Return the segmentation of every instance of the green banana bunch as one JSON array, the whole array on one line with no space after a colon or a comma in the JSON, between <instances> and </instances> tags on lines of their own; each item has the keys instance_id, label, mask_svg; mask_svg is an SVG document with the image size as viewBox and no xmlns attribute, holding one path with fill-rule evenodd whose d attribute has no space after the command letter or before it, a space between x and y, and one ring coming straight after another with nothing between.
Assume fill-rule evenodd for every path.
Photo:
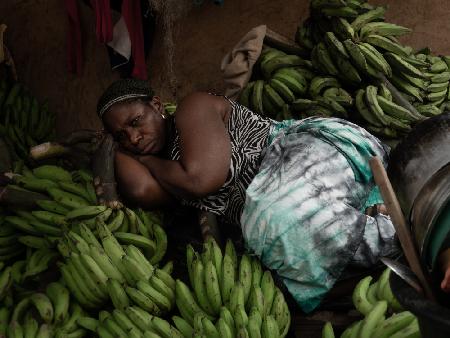
<instances>
[{"instance_id":1,"label":"green banana bunch","mask_svg":"<svg viewBox=\"0 0 450 338\"><path fill-rule=\"evenodd\" d=\"M209 337L221 336L232 337L248 334L250 337L262 335L265 329L267 334L272 334L276 328L277 336L284 337L289 330L291 319L289 310L283 294L275 285L270 271L263 271L261 264L256 257L250 257L247 253L238 258L234 245L231 240L227 240L225 248L223 252L212 237L208 237L203 244L203 252L196 252L190 244L186 251L188 272L192 290L183 282L177 279L175 289L177 306L181 314L181 318L174 318L175 324L180 331L205 335ZM274 319L266 323L263 330L262 320L268 316Z\"/></svg>"},{"instance_id":2,"label":"green banana bunch","mask_svg":"<svg viewBox=\"0 0 450 338\"><path fill-rule=\"evenodd\" d=\"M122 310L134 304L155 315L161 315L170 311L175 303L175 282L169 273L153 266L145 255L150 240L144 236L132 233L123 233L117 232L113 234L104 222L98 221L95 235L84 223L78 226L78 233L75 231L76 227L64 234L63 238L58 242L58 249L65 258L65 262L60 267L63 278L72 294L83 307L100 309L110 298L116 309Z\"/></svg>"},{"instance_id":3,"label":"green banana bunch","mask_svg":"<svg viewBox=\"0 0 450 338\"><path fill-rule=\"evenodd\" d=\"M13 282L12 273L12 267L8 266L0 272L0 300L3 300L9 291L11 286Z\"/></svg>"},{"instance_id":4,"label":"green banana bunch","mask_svg":"<svg viewBox=\"0 0 450 338\"><path fill-rule=\"evenodd\" d=\"M174 114L176 110L177 106L175 103L167 102L165 102L163 103L165 112L170 115Z\"/></svg>"},{"instance_id":5,"label":"green banana bunch","mask_svg":"<svg viewBox=\"0 0 450 338\"><path fill-rule=\"evenodd\" d=\"M8 336L14 337L21 334L25 337L58 337L64 334L73 337L83 337L86 330L77 324L77 319L83 315L83 311L77 303L70 301L69 290L65 286L58 282L53 282L47 285L45 292L31 292L14 305L10 311L3 309L0 310L1 323L0 333L8 332Z\"/></svg>"},{"instance_id":6,"label":"green banana bunch","mask_svg":"<svg viewBox=\"0 0 450 338\"><path fill-rule=\"evenodd\" d=\"M45 102L40 104L36 98L31 95L24 85L18 82L10 83L4 78L0 85L0 134L5 140L8 146L10 154L13 159L22 159L28 161L28 149L40 142L47 141L54 137L55 133L55 114L48 111L48 104Z\"/></svg>"}]
</instances>

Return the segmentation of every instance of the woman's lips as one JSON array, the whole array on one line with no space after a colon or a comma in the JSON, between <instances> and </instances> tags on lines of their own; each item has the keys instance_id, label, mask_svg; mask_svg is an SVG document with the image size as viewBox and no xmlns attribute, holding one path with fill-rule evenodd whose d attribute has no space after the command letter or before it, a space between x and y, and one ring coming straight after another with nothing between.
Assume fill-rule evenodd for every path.
<instances>
[{"instance_id":1,"label":"woman's lips","mask_svg":"<svg viewBox=\"0 0 450 338\"><path fill-rule=\"evenodd\" d=\"M155 142L152 141L148 142L146 146L145 145L141 152L142 153L147 154L145 153L149 153L152 150L154 143Z\"/></svg>"}]
</instances>

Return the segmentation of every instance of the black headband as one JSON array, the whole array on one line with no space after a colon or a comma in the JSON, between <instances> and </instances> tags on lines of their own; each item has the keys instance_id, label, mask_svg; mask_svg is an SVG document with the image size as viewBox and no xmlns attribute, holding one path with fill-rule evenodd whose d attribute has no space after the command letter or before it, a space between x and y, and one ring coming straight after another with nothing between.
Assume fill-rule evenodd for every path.
<instances>
[{"instance_id":1,"label":"black headband","mask_svg":"<svg viewBox=\"0 0 450 338\"><path fill-rule=\"evenodd\" d=\"M102 118L104 114L110 107L116 103L133 99L150 99L154 96L154 92L150 87L147 81L131 78L129 79L121 79L111 84L104 92L100 98L97 105L97 113L100 118Z\"/></svg>"}]
</instances>

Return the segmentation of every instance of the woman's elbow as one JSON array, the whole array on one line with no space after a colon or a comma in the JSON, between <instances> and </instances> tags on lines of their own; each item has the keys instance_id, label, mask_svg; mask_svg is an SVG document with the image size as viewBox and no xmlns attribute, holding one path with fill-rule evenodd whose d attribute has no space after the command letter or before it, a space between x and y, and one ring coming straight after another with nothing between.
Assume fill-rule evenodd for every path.
<instances>
[{"instance_id":1,"label":"woman's elbow","mask_svg":"<svg viewBox=\"0 0 450 338\"><path fill-rule=\"evenodd\" d=\"M190 184L185 191L183 198L188 199L199 199L204 198L216 192L221 188L222 184L217 184L219 183L209 180L204 179L206 178L200 177L194 177L189 180Z\"/></svg>"}]
</instances>

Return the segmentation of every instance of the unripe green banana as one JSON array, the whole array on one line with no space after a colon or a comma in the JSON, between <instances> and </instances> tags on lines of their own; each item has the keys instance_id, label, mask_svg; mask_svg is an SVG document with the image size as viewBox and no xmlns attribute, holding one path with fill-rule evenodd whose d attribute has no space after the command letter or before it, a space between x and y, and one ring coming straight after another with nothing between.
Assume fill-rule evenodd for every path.
<instances>
[{"instance_id":1,"label":"unripe green banana","mask_svg":"<svg viewBox=\"0 0 450 338\"><path fill-rule=\"evenodd\" d=\"M205 275L205 269L201 259L194 259L192 265L193 265L192 269L193 277L194 284L192 286L198 303L202 309L206 312L211 315L216 315L216 310L212 306L207 295L206 291L206 287L207 279Z\"/></svg>"},{"instance_id":2,"label":"unripe green banana","mask_svg":"<svg viewBox=\"0 0 450 338\"><path fill-rule=\"evenodd\" d=\"M127 315L130 319L141 331L154 330L153 326L152 325L152 320L153 316L139 307L135 306L131 306L125 309L126 316Z\"/></svg>"},{"instance_id":3,"label":"unripe green banana","mask_svg":"<svg viewBox=\"0 0 450 338\"><path fill-rule=\"evenodd\" d=\"M410 324L401 330L391 336L391 338L417 338L421 337L421 334L418 322L419 321L415 318Z\"/></svg>"},{"instance_id":4,"label":"unripe green banana","mask_svg":"<svg viewBox=\"0 0 450 338\"><path fill-rule=\"evenodd\" d=\"M183 318L175 315L176 316L172 316L172 320L174 323L176 327L184 337L192 337L194 330L192 326Z\"/></svg>"},{"instance_id":5,"label":"unripe green banana","mask_svg":"<svg viewBox=\"0 0 450 338\"><path fill-rule=\"evenodd\" d=\"M392 315L391 317L387 319L380 325L375 330L372 335L373 337L382 338L388 338L390 337L410 324L416 318L410 311L404 311L397 314Z\"/></svg>"},{"instance_id":6,"label":"unripe green banana","mask_svg":"<svg viewBox=\"0 0 450 338\"><path fill-rule=\"evenodd\" d=\"M30 300L31 302L35 306L39 313L41 318L47 323L51 323L53 321L54 313L53 305L52 303L46 294L42 293L34 293L30 296Z\"/></svg>"},{"instance_id":7,"label":"unripe green banana","mask_svg":"<svg viewBox=\"0 0 450 338\"><path fill-rule=\"evenodd\" d=\"M125 215L123 211L119 209L120 210L115 210L111 220L107 225L111 232L113 232L118 231L124 221Z\"/></svg>"},{"instance_id":8,"label":"unripe green banana","mask_svg":"<svg viewBox=\"0 0 450 338\"><path fill-rule=\"evenodd\" d=\"M23 337L26 338L35 338L39 330L39 325L37 321L30 315L27 314L24 321L23 326Z\"/></svg>"},{"instance_id":9,"label":"unripe green banana","mask_svg":"<svg viewBox=\"0 0 450 338\"><path fill-rule=\"evenodd\" d=\"M153 222L151 229L152 234L154 239L155 239L156 245L155 251L153 255L151 256L149 260L151 264L156 264L160 262L164 256L167 250L168 241L167 239L167 235L165 231L162 226L157 223Z\"/></svg>"},{"instance_id":10,"label":"unripe green banana","mask_svg":"<svg viewBox=\"0 0 450 338\"><path fill-rule=\"evenodd\" d=\"M70 173L61 167L56 166L52 165L43 165L33 169L33 173L37 178L48 179L54 181L72 181L72 177Z\"/></svg>"},{"instance_id":11,"label":"unripe green banana","mask_svg":"<svg viewBox=\"0 0 450 338\"><path fill-rule=\"evenodd\" d=\"M284 320L285 314L285 301L284 296L280 289L276 287L276 289L273 302L270 311L270 315L272 315L278 324L280 329L285 329L280 327Z\"/></svg>"},{"instance_id":12,"label":"unripe green banana","mask_svg":"<svg viewBox=\"0 0 450 338\"><path fill-rule=\"evenodd\" d=\"M249 256L245 254L241 257L239 268L239 281L242 283L244 291L244 304L246 304L250 294L251 284L252 286L252 280L251 261Z\"/></svg>"},{"instance_id":13,"label":"unripe green banana","mask_svg":"<svg viewBox=\"0 0 450 338\"><path fill-rule=\"evenodd\" d=\"M183 336L176 328L171 325L165 320L156 316L152 318L152 325L155 329L156 332L164 338L183 338Z\"/></svg>"},{"instance_id":14,"label":"unripe green banana","mask_svg":"<svg viewBox=\"0 0 450 338\"><path fill-rule=\"evenodd\" d=\"M142 332L141 331L136 324L132 321L130 319L125 312L121 310L115 309L112 313L114 320L118 323L121 328L127 332L129 332L133 330L138 332Z\"/></svg>"},{"instance_id":15,"label":"unripe green banana","mask_svg":"<svg viewBox=\"0 0 450 338\"><path fill-rule=\"evenodd\" d=\"M170 300L151 286L147 281L141 281L143 280L139 281L138 281L136 285L138 289L160 308L162 312L166 313L170 311L172 306L170 305L172 304Z\"/></svg>"},{"instance_id":16,"label":"unripe green banana","mask_svg":"<svg viewBox=\"0 0 450 338\"><path fill-rule=\"evenodd\" d=\"M358 16L351 24L351 25L355 31L356 32L360 30L363 26L370 22L384 17L384 14L386 10L386 8L382 6L377 6L377 7L365 13Z\"/></svg>"},{"instance_id":17,"label":"unripe green banana","mask_svg":"<svg viewBox=\"0 0 450 338\"><path fill-rule=\"evenodd\" d=\"M94 246L90 245L89 255L91 256L100 268L105 274L109 278L115 279L121 283L125 283L125 279L121 272L114 265L112 261L103 249L98 248Z\"/></svg>"},{"instance_id":18,"label":"unripe green banana","mask_svg":"<svg viewBox=\"0 0 450 338\"><path fill-rule=\"evenodd\" d=\"M53 282L48 284L46 289L46 293L52 302L54 309L54 323L62 323L68 317L69 311L70 297L69 290L60 283L58 282Z\"/></svg>"},{"instance_id":19,"label":"unripe green banana","mask_svg":"<svg viewBox=\"0 0 450 338\"><path fill-rule=\"evenodd\" d=\"M258 114L263 115L265 114L263 106L263 100L262 102L264 84L264 80L256 80L253 89L253 91L250 102L251 102L251 106L252 110Z\"/></svg>"},{"instance_id":20,"label":"unripe green banana","mask_svg":"<svg viewBox=\"0 0 450 338\"><path fill-rule=\"evenodd\" d=\"M249 309L256 308L260 313L264 313L264 296L262 291L260 287L259 286L255 286L253 285L251 289L250 296L246 305L246 308Z\"/></svg>"},{"instance_id":21,"label":"unripe green banana","mask_svg":"<svg viewBox=\"0 0 450 338\"><path fill-rule=\"evenodd\" d=\"M125 290L119 281L115 280L116 279L109 278L107 282L107 287L109 295L114 306L117 309L123 310L129 306L129 299Z\"/></svg>"},{"instance_id":22,"label":"unripe green banana","mask_svg":"<svg viewBox=\"0 0 450 338\"><path fill-rule=\"evenodd\" d=\"M139 248L143 249L147 257L151 257L155 254L156 246L154 242L148 238L141 235L126 232L122 232L116 231L114 235L120 243L125 244L131 244L136 246Z\"/></svg>"},{"instance_id":23,"label":"unripe green banana","mask_svg":"<svg viewBox=\"0 0 450 338\"><path fill-rule=\"evenodd\" d=\"M238 332L241 327L246 327L248 323L248 316L245 310L245 307L241 304L237 304L237 305L234 311L233 316L236 330L238 330Z\"/></svg>"},{"instance_id":24,"label":"unripe green banana","mask_svg":"<svg viewBox=\"0 0 450 338\"><path fill-rule=\"evenodd\" d=\"M84 185L72 182L64 181L59 181L58 183L61 189L70 193L77 195L82 198L91 203L93 202L91 198L91 194L89 193Z\"/></svg>"},{"instance_id":25,"label":"unripe green banana","mask_svg":"<svg viewBox=\"0 0 450 338\"><path fill-rule=\"evenodd\" d=\"M261 280L261 289L264 296L264 314L267 315L270 313L275 295L276 288L271 274L270 271L266 270L263 274L263 276Z\"/></svg>"},{"instance_id":26,"label":"unripe green banana","mask_svg":"<svg viewBox=\"0 0 450 338\"><path fill-rule=\"evenodd\" d=\"M151 276L151 273L150 273L143 268L139 262L127 255L125 255L122 259L123 265L129 273L134 281L137 282L141 280L146 281L148 281Z\"/></svg>"},{"instance_id":27,"label":"unripe green banana","mask_svg":"<svg viewBox=\"0 0 450 338\"><path fill-rule=\"evenodd\" d=\"M28 247L38 249L49 249L53 247L53 245L45 238L34 236L19 236L18 239L19 242L27 246Z\"/></svg>"},{"instance_id":28,"label":"unripe green banana","mask_svg":"<svg viewBox=\"0 0 450 338\"><path fill-rule=\"evenodd\" d=\"M262 323L261 328L262 338L278 338L279 336L279 330L278 325L275 319L271 315L267 315L264 319Z\"/></svg>"},{"instance_id":29,"label":"unripe green banana","mask_svg":"<svg viewBox=\"0 0 450 338\"><path fill-rule=\"evenodd\" d=\"M396 54L400 56L407 57L408 55L408 51L399 44L394 42L388 38L379 35L374 34L370 35L369 35L365 38L365 42L369 43L374 46Z\"/></svg>"},{"instance_id":30,"label":"unripe green banana","mask_svg":"<svg viewBox=\"0 0 450 338\"><path fill-rule=\"evenodd\" d=\"M373 332L378 325L380 325L380 322L384 321L384 317L387 309L387 302L383 300L376 303L376 304L366 315L359 329L359 338L370 338Z\"/></svg>"},{"instance_id":31,"label":"unripe green banana","mask_svg":"<svg viewBox=\"0 0 450 338\"><path fill-rule=\"evenodd\" d=\"M76 322L77 322L78 325L87 330L94 332L96 332L99 324L99 321L96 319L91 317L83 316L84 317L79 317Z\"/></svg>"},{"instance_id":32,"label":"unripe green banana","mask_svg":"<svg viewBox=\"0 0 450 338\"><path fill-rule=\"evenodd\" d=\"M73 265L76 270L76 274L83 278L84 283L86 288L90 291L99 302L103 302L106 301L108 294L107 290L106 285L102 285L97 277L89 270L87 268L78 254L73 253L68 261L68 265Z\"/></svg>"},{"instance_id":33,"label":"unripe green banana","mask_svg":"<svg viewBox=\"0 0 450 338\"><path fill-rule=\"evenodd\" d=\"M333 77L328 77L316 76L316 77L312 79L310 84L309 91L310 95L314 98L321 95L322 91L327 88L332 87L341 87L340 83Z\"/></svg>"},{"instance_id":34,"label":"unripe green banana","mask_svg":"<svg viewBox=\"0 0 450 338\"><path fill-rule=\"evenodd\" d=\"M218 331L221 338L232 338L234 337L233 332L230 327L227 323L223 318L219 318L216 324L217 330Z\"/></svg>"},{"instance_id":35,"label":"unripe green banana","mask_svg":"<svg viewBox=\"0 0 450 338\"><path fill-rule=\"evenodd\" d=\"M4 218L4 222L9 225L19 230L27 233L33 235L39 235L39 233L33 226L29 224L29 221L27 221L21 217L15 216L7 216Z\"/></svg>"},{"instance_id":36,"label":"unripe green banana","mask_svg":"<svg viewBox=\"0 0 450 338\"><path fill-rule=\"evenodd\" d=\"M155 276L162 280L167 286L173 290L175 290L176 285L175 281L169 273L168 273L164 270L160 269L156 269L155 272Z\"/></svg>"},{"instance_id":37,"label":"unripe green banana","mask_svg":"<svg viewBox=\"0 0 450 338\"><path fill-rule=\"evenodd\" d=\"M100 338L113 338L115 337L105 326L101 325L100 324L97 328L97 333Z\"/></svg>"},{"instance_id":38,"label":"unripe green banana","mask_svg":"<svg viewBox=\"0 0 450 338\"><path fill-rule=\"evenodd\" d=\"M360 43L356 46L358 46L361 52L365 57L368 64L372 66L378 71L389 77L393 76L392 75L392 71L391 66L387 61L384 56L380 53L368 43ZM368 71L368 66L365 70Z\"/></svg>"},{"instance_id":39,"label":"unripe green banana","mask_svg":"<svg viewBox=\"0 0 450 338\"><path fill-rule=\"evenodd\" d=\"M203 329L205 333L206 337L216 338L220 338L220 335L218 331L212 322L212 321L205 317L202 318L202 323Z\"/></svg>"},{"instance_id":40,"label":"unripe green banana","mask_svg":"<svg viewBox=\"0 0 450 338\"><path fill-rule=\"evenodd\" d=\"M401 73L404 73L411 76L419 78L424 78L424 76L423 72L418 69L396 54L389 52L384 54L385 58L389 63L390 65Z\"/></svg>"},{"instance_id":41,"label":"unripe green banana","mask_svg":"<svg viewBox=\"0 0 450 338\"><path fill-rule=\"evenodd\" d=\"M54 213L65 216L70 210L58 202L51 200L37 200L36 203L41 209Z\"/></svg>"},{"instance_id":42,"label":"unripe green banana","mask_svg":"<svg viewBox=\"0 0 450 338\"><path fill-rule=\"evenodd\" d=\"M360 38L364 40L367 36L376 34L382 36L386 37L391 36L398 36L406 34L411 32L411 29L390 23L386 22L371 22L364 25L361 29L360 34Z\"/></svg>"},{"instance_id":43,"label":"unripe green banana","mask_svg":"<svg viewBox=\"0 0 450 338\"><path fill-rule=\"evenodd\" d=\"M335 336L333 328L331 322L328 321L328 323L327 321L323 327L322 332L322 338L335 338Z\"/></svg>"},{"instance_id":44,"label":"unripe green banana","mask_svg":"<svg viewBox=\"0 0 450 338\"><path fill-rule=\"evenodd\" d=\"M160 315L162 314L162 310L148 297L142 292L139 290L135 288L131 287L126 287L125 289L128 295L133 302L137 305L143 309L156 316Z\"/></svg>"},{"instance_id":45,"label":"unripe green banana","mask_svg":"<svg viewBox=\"0 0 450 338\"><path fill-rule=\"evenodd\" d=\"M65 215L67 219L71 220L72 219L76 219L91 218L96 216L105 211L106 211L107 207L105 206L92 206L88 205L90 206L86 206L74 209L69 212Z\"/></svg>"},{"instance_id":46,"label":"unripe green banana","mask_svg":"<svg viewBox=\"0 0 450 338\"><path fill-rule=\"evenodd\" d=\"M59 268L65 283L68 287L71 293L80 304L87 308L94 308L99 307L100 303L90 291L86 289L85 284L78 284L82 281L79 277L72 269L70 265L63 265L65 264L59 266Z\"/></svg>"},{"instance_id":47,"label":"unripe green banana","mask_svg":"<svg viewBox=\"0 0 450 338\"><path fill-rule=\"evenodd\" d=\"M193 320L194 314L198 313L202 313L210 319L214 319L203 311L195 300L190 290L185 283L178 279L176 281L176 285L175 289L177 305L180 303L184 304L184 307L188 310L191 315ZM188 317L184 319L186 319L191 322Z\"/></svg>"},{"instance_id":48,"label":"unripe green banana","mask_svg":"<svg viewBox=\"0 0 450 338\"><path fill-rule=\"evenodd\" d=\"M359 281L354 290L352 296L353 303L355 307L361 314L366 315L371 311L373 307L371 303L367 299L367 294L372 278L371 276L367 276Z\"/></svg>"}]
</instances>

